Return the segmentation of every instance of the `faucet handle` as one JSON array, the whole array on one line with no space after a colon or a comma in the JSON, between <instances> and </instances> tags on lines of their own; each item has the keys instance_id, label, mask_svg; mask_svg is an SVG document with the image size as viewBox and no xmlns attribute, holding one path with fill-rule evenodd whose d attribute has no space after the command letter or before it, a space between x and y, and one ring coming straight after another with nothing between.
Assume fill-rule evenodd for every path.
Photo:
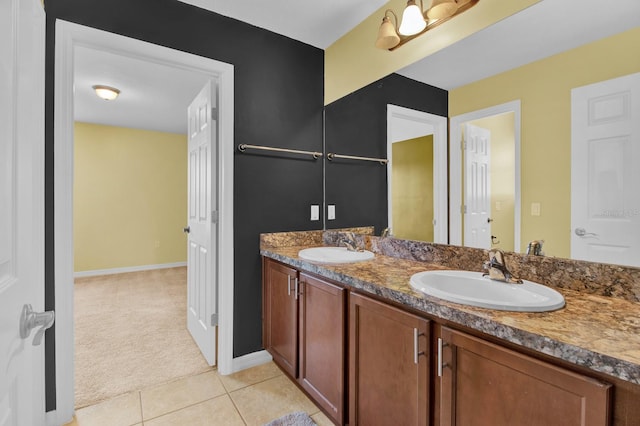
<instances>
[{"instance_id":1,"label":"faucet handle","mask_svg":"<svg viewBox=\"0 0 640 426\"><path fill-rule=\"evenodd\" d=\"M532 240L528 245L527 247L526 254L529 255L541 256L543 255L542 248L544 241L545 240Z\"/></svg>"}]
</instances>

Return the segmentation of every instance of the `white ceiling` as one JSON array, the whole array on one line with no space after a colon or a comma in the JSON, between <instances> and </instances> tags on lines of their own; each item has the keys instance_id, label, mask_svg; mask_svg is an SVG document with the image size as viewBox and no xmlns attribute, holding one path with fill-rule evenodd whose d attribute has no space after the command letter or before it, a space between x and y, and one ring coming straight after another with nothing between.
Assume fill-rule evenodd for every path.
<instances>
[{"instance_id":1,"label":"white ceiling","mask_svg":"<svg viewBox=\"0 0 640 426\"><path fill-rule=\"evenodd\" d=\"M328 47L386 3L388 0L331 0L309 1L273 0L266 1L257 0L231 1L227 0L179 0L185 3L191 4L271 31L322 49Z\"/></svg>"},{"instance_id":2,"label":"white ceiling","mask_svg":"<svg viewBox=\"0 0 640 426\"><path fill-rule=\"evenodd\" d=\"M469 83L640 25L640 0L618 0L612 3L606 3L599 0L543 0L531 7L399 71L401 75L438 87L449 90ZM76 120L136 128L142 128L186 134L186 107L205 82L205 76L156 64L151 64L131 58L80 48L76 54L75 73L75 104ZM382 0L326 0L319 2L293 2L286 0L259 1L181 0L324 49L386 2ZM101 101L92 93L91 86L96 84L113 85L121 90L121 96L114 102ZM628 55L639 55L640 47Z\"/></svg>"},{"instance_id":3,"label":"white ceiling","mask_svg":"<svg viewBox=\"0 0 640 426\"><path fill-rule=\"evenodd\" d=\"M407 77L448 90L485 78L624 31L640 25L640 0L618 0L607 4L599 0L543 0L536 4L416 63L397 72ZM640 55L640 45L637 50L629 55Z\"/></svg>"},{"instance_id":4,"label":"white ceiling","mask_svg":"<svg viewBox=\"0 0 640 426\"><path fill-rule=\"evenodd\" d=\"M206 75L155 63L148 62L107 52L78 46L74 53L74 108L75 120L85 122L174 133L187 134L187 107L208 79ZM106 101L97 97L91 87L96 84L116 87L122 92L115 101Z\"/></svg>"}]
</instances>

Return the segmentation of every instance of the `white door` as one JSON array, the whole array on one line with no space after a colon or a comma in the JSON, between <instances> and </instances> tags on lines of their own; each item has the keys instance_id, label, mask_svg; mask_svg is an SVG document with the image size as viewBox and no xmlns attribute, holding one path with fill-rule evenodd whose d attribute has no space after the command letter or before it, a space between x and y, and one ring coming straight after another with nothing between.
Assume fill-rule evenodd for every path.
<instances>
[{"instance_id":1,"label":"white door","mask_svg":"<svg viewBox=\"0 0 640 426\"><path fill-rule=\"evenodd\" d=\"M464 246L482 248L487 249L491 248L491 233L490 170L490 131L468 123L465 126L465 181L464 194L465 198L464 213Z\"/></svg>"},{"instance_id":2,"label":"white door","mask_svg":"<svg viewBox=\"0 0 640 426\"><path fill-rule=\"evenodd\" d=\"M640 266L640 142L640 73L626 76L578 88L572 90L572 133L571 206L571 258L598 262Z\"/></svg>"},{"instance_id":3,"label":"white door","mask_svg":"<svg viewBox=\"0 0 640 426\"><path fill-rule=\"evenodd\" d=\"M196 97L188 108L188 229L188 306L187 319L188 329L209 364L216 365L217 319L218 310L217 303L217 202L216 184L217 176L217 111L216 86L210 80Z\"/></svg>"},{"instance_id":4,"label":"white door","mask_svg":"<svg viewBox=\"0 0 640 426\"><path fill-rule=\"evenodd\" d=\"M45 416L44 399L44 346L41 341L44 330L35 334L28 329L21 333L21 319L24 306L31 305L36 312L44 310L44 111L44 12L38 0L0 0L0 132L0 425L43 425ZM30 318L44 324L53 322L53 313Z\"/></svg>"}]
</instances>

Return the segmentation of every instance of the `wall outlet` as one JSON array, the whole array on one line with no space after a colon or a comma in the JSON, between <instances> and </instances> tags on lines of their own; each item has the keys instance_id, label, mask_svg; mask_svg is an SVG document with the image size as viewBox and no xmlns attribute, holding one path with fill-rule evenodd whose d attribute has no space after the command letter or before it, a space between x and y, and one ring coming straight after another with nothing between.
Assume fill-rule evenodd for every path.
<instances>
[{"instance_id":1,"label":"wall outlet","mask_svg":"<svg viewBox=\"0 0 640 426\"><path fill-rule=\"evenodd\" d=\"M335 205L328 205L327 208L327 220L335 220L336 217L335 212Z\"/></svg>"},{"instance_id":2,"label":"wall outlet","mask_svg":"<svg viewBox=\"0 0 640 426\"><path fill-rule=\"evenodd\" d=\"M311 205L311 210L310 219L311 221L315 221L319 220L319 205Z\"/></svg>"},{"instance_id":3,"label":"wall outlet","mask_svg":"<svg viewBox=\"0 0 640 426\"><path fill-rule=\"evenodd\" d=\"M536 203L531 203L531 216L540 216L541 214L541 207L540 203Z\"/></svg>"}]
</instances>

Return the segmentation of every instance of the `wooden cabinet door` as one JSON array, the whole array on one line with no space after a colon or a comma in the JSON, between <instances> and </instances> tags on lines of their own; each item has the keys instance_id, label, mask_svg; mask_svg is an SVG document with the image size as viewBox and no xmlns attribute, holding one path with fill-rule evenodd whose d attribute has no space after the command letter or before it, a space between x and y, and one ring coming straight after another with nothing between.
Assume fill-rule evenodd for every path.
<instances>
[{"instance_id":1,"label":"wooden cabinet door","mask_svg":"<svg viewBox=\"0 0 640 426\"><path fill-rule=\"evenodd\" d=\"M351 292L349 300L349 426L362 425L368 426L383 425L427 425L429 418L429 321L391 306Z\"/></svg>"},{"instance_id":2,"label":"wooden cabinet door","mask_svg":"<svg viewBox=\"0 0 640 426\"><path fill-rule=\"evenodd\" d=\"M297 270L270 260L266 260L264 270L264 333L265 347L273 357L276 363L293 377L297 377L298 347L297 335L298 331L298 309L297 298L295 293L297 276Z\"/></svg>"},{"instance_id":3,"label":"wooden cabinet door","mask_svg":"<svg viewBox=\"0 0 640 426\"><path fill-rule=\"evenodd\" d=\"M302 386L336 423L343 424L344 420L345 355L345 326L346 294L343 288L305 274L300 273L300 292L299 296L300 322L299 342L300 348L299 363L299 381Z\"/></svg>"},{"instance_id":4,"label":"wooden cabinet door","mask_svg":"<svg viewBox=\"0 0 640 426\"><path fill-rule=\"evenodd\" d=\"M440 425L508 426L519 425L541 426L562 425L602 426L610 423L609 399L611 386L590 378L566 370L463 333L442 326L441 337L444 343L442 360L443 364L440 394Z\"/></svg>"}]
</instances>

